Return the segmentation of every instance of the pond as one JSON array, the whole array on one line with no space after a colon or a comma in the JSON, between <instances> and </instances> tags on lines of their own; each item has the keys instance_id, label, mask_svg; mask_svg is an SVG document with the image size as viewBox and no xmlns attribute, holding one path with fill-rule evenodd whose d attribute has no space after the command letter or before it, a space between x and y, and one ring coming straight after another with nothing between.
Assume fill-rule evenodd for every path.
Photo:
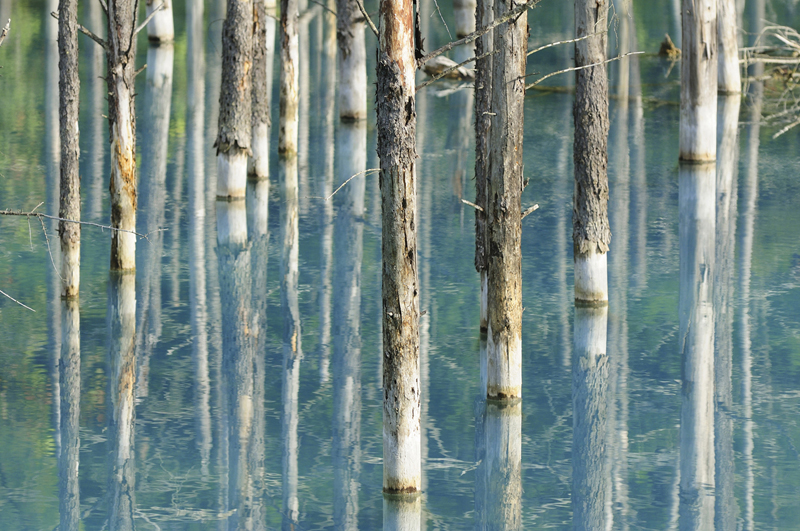
<instances>
[{"instance_id":1,"label":"pond","mask_svg":"<svg viewBox=\"0 0 800 531\"><path fill-rule=\"evenodd\" d=\"M245 204L215 202L216 163L214 150L220 77L219 36L224 2L210 1L199 30L190 32L183 1L176 4L176 43L150 50L142 37L136 62L169 77L143 72L137 80L139 202L136 276L109 275L109 230L83 225L81 301L72 305L59 300L58 239L52 222L0 215L0 289L36 312L0 296L0 526L4 529L91 529L379 529L394 507L382 494L382 456L380 192L376 172L367 172L345 184L353 167L377 168L373 52L368 50L369 118L364 124L340 124L336 110L335 52L326 37L331 25L313 1L301 29L300 151L296 169L279 164L276 127L272 127L271 180L250 184ZM433 84L417 94L422 461L421 529L795 529L800 516L800 280L798 132L765 118L776 110L782 83L751 81L744 98L720 99L719 161L706 174L678 166L679 64L650 53L610 65L609 206L612 235L607 313L574 309L572 281L572 74L554 76L526 96L523 207L540 206L523 221L523 400L508 409L481 400L478 274L474 270L474 210L460 199L474 200L473 90L450 81ZM58 212L58 102L54 2L0 0L0 20L12 19L12 29L0 52L0 208ZM83 220L108 225L109 159L102 54L92 42L81 37L81 161ZM612 26L610 54L619 51L619 27L631 29L630 49L655 52L667 31L677 43L674 3L635 2L632 15ZM572 37L571 3L544 2L529 13L530 48ZM451 6L421 1L426 50L445 44L454 28ZM753 31L752 12L797 27L794 2L747 1L744 26ZM529 58L528 70L539 76L571 66L572 44L545 49ZM591 378L581 363L588 331L605 338L606 362ZM92 29L102 25L98 7L82 2L80 21ZM273 86L272 124L277 124L277 81ZM283 184L296 177L299 191L295 199ZM237 224L247 228L247 240L233 238ZM124 372L130 389L115 384Z\"/></svg>"}]
</instances>

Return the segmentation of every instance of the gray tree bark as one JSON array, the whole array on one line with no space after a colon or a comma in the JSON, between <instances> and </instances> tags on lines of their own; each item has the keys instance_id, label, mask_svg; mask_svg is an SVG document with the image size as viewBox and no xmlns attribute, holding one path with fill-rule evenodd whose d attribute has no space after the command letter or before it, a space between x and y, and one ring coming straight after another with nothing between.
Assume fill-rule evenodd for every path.
<instances>
[{"instance_id":1,"label":"gray tree bark","mask_svg":"<svg viewBox=\"0 0 800 531\"><path fill-rule=\"evenodd\" d=\"M217 149L218 173L217 196L221 198L240 198L245 196L247 169L247 161L251 146L252 103L251 98L251 72L253 57L253 0L228 0L227 14L223 28L222 41L222 79L221 83L218 134L215 145Z\"/></svg>"},{"instance_id":2,"label":"gray tree bark","mask_svg":"<svg viewBox=\"0 0 800 531\"><path fill-rule=\"evenodd\" d=\"M278 151L280 155L290 156L297 153L298 145L299 73L299 40L297 28L298 24L298 0L280 0L280 32L281 54L280 87L279 118L279 140Z\"/></svg>"},{"instance_id":3,"label":"gray tree bark","mask_svg":"<svg viewBox=\"0 0 800 531\"><path fill-rule=\"evenodd\" d=\"M272 67L272 54L267 54L267 48L274 46L274 32L272 35L273 41L269 41L268 25L275 23L268 16L265 0L254 0L253 7L253 37L252 98L252 155L248 163L248 174L257 179L264 179L269 177L269 143L270 113L269 96L271 89L271 77L267 73Z\"/></svg>"},{"instance_id":4,"label":"gray tree bark","mask_svg":"<svg viewBox=\"0 0 800 531\"><path fill-rule=\"evenodd\" d=\"M608 181L607 170L608 162L607 145L609 124L608 111L608 85L605 65L600 65L576 71L576 94L573 110L575 131L574 156L575 188L573 198L573 238L575 286L575 300L590 303L608 303L607 273L607 256L611 235L608 218ZM576 37L580 38L595 33L599 34L575 43L575 65L579 67L604 61L606 57L607 38L606 34L608 6L606 0L594 1L576 0L575 7Z\"/></svg>"},{"instance_id":5,"label":"gray tree bark","mask_svg":"<svg viewBox=\"0 0 800 531\"><path fill-rule=\"evenodd\" d=\"M682 9L681 109L680 114L680 159L686 161L716 161L716 124L718 79L717 20L717 0L683 0Z\"/></svg>"},{"instance_id":6,"label":"gray tree bark","mask_svg":"<svg viewBox=\"0 0 800 531\"><path fill-rule=\"evenodd\" d=\"M511 399L521 397L521 327L522 305L521 264L521 196L523 188L523 152L524 78L526 67L527 29L527 13L523 12L519 17L495 28L493 46L496 53L493 59L492 86L492 123L490 131L490 155L492 162L486 191L486 232L488 292L487 366L488 370L487 397L494 399ZM494 4L494 19L500 18L518 5L514 0L496 0Z\"/></svg>"},{"instance_id":7,"label":"gray tree bark","mask_svg":"<svg viewBox=\"0 0 800 531\"><path fill-rule=\"evenodd\" d=\"M59 497L60 531L78 531L80 527L80 493L78 479L80 456L80 394L81 390L80 353L80 315L77 299L61 301L63 338L59 364L60 412L60 424L58 428L60 432L61 451L58 457L59 481Z\"/></svg>"},{"instance_id":8,"label":"gray tree bark","mask_svg":"<svg viewBox=\"0 0 800 531\"><path fill-rule=\"evenodd\" d=\"M136 231L137 183L136 176L135 111L134 98L135 94L134 79L136 46L133 34L136 22L136 0L109 0L107 4L108 12L108 23L107 30L109 47L107 53L108 111L111 141L111 226L126 231ZM110 266L111 270L135 270L135 260L136 235L131 232L112 231L112 238Z\"/></svg>"},{"instance_id":9,"label":"gray tree bark","mask_svg":"<svg viewBox=\"0 0 800 531\"><path fill-rule=\"evenodd\" d=\"M81 216L79 161L80 156L78 119L79 115L80 83L78 68L78 58L77 0L60 0L59 5L58 38L60 78L59 85L61 155L60 160L60 200L59 217L79 221ZM61 267L62 286L60 295L65 298L78 297L80 282L80 224L59 221L59 230L62 256Z\"/></svg>"},{"instance_id":10,"label":"gray tree bark","mask_svg":"<svg viewBox=\"0 0 800 531\"><path fill-rule=\"evenodd\" d=\"M488 328L487 303L488 280L486 276L487 263L486 244L486 184L490 170L489 162L491 114L492 74L492 56L488 56L476 61L475 70L475 128L476 148L475 168L476 204L482 208L475 210L475 227L476 233L475 266L480 276L481 291L480 308L480 333L485 334ZM477 29L481 29L490 24L494 16L492 0L478 0L475 15ZM493 50L493 34L490 32L475 41L475 56L478 57Z\"/></svg>"},{"instance_id":11,"label":"gray tree bark","mask_svg":"<svg viewBox=\"0 0 800 531\"><path fill-rule=\"evenodd\" d=\"M416 117L415 105L414 10L410 0L382 0L380 4L380 32L377 72L377 89L376 98L382 213L383 386L384 392L383 427L383 491L390 493L410 493L421 489L420 439L419 304L417 259L415 171L416 153L415 141Z\"/></svg>"}]
</instances>

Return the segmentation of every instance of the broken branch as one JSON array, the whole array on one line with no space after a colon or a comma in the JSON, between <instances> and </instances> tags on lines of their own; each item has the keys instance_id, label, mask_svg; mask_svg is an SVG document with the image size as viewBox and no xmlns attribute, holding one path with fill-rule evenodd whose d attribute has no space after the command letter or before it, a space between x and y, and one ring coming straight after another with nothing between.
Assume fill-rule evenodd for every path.
<instances>
[{"instance_id":1,"label":"broken branch","mask_svg":"<svg viewBox=\"0 0 800 531\"><path fill-rule=\"evenodd\" d=\"M92 32L83 26L78 24L79 31L94 41L98 44L106 51L108 47L108 43L103 39ZM58 12L51 12L51 16L57 20L59 19Z\"/></svg>"},{"instance_id":2,"label":"broken branch","mask_svg":"<svg viewBox=\"0 0 800 531\"><path fill-rule=\"evenodd\" d=\"M530 214L537 210L538 210L539 206L538 204L534 204L534 205L525 210L521 215L521 220L523 219Z\"/></svg>"},{"instance_id":3,"label":"broken branch","mask_svg":"<svg viewBox=\"0 0 800 531\"><path fill-rule=\"evenodd\" d=\"M143 30L150 21L157 13L160 10L164 7L164 2L162 1L157 8L154 9L137 28L133 31L133 36L135 36L142 30Z\"/></svg>"},{"instance_id":4,"label":"broken branch","mask_svg":"<svg viewBox=\"0 0 800 531\"><path fill-rule=\"evenodd\" d=\"M367 13L361 1L362 0L355 0L357 5L358 5L359 9L367 22L370 28L377 38L380 36L376 27Z\"/></svg>"},{"instance_id":5,"label":"broken branch","mask_svg":"<svg viewBox=\"0 0 800 531\"><path fill-rule=\"evenodd\" d=\"M0 33L0 46L2 45L10 29L10 25L11 19L9 18L7 23Z\"/></svg>"},{"instance_id":6,"label":"broken branch","mask_svg":"<svg viewBox=\"0 0 800 531\"><path fill-rule=\"evenodd\" d=\"M544 76L530 85L525 86L525 90L530 89L547 79L558 74L567 73L572 71L576 71L596 66L603 65L610 62L618 60L631 55L636 55L646 53L642 51L637 52L631 52L609 59L595 63L578 67L574 67L550 73Z\"/></svg>"}]
</instances>

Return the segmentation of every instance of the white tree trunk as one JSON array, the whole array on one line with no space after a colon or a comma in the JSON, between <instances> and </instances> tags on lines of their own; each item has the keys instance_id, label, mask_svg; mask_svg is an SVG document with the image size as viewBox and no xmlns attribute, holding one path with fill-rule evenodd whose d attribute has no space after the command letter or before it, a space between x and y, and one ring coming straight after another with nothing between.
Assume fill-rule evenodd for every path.
<instances>
[{"instance_id":1,"label":"white tree trunk","mask_svg":"<svg viewBox=\"0 0 800 531\"><path fill-rule=\"evenodd\" d=\"M384 496L383 505L383 531L420 531L422 518L422 500L420 494L408 497L390 496Z\"/></svg>"},{"instance_id":2,"label":"white tree trunk","mask_svg":"<svg viewBox=\"0 0 800 531\"><path fill-rule=\"evenodd\" d=\"M281 0L280 30L281 56L280 85L279 120L279 141L278 150L279 154L290 156L297 153L298 148L299 76L300 72L299 61L298 10L297 0Z\"/></svg>"},{"instance_id":3,"label":"white tree trunk","mask_svg":"<svg viewBox=\"0 0 800 531\"><path fill-rule=\"evenodd\" d=\"M490 529L505 530L522 530L522 402L518 400L507 404L488 403L485 411L486 484L487 490L486 513Z\"/></svg>"},{"instance_id":4,"label":"white tree trunk","mask_svg":"<svg viewBox=\"0 0 800 531\"><path fill-rule=\"evenodd\" d=\"M718 64L718 89L720 93L727 94L741 93L741 71L739 63L737 19L735 0L717 0L718 45L719 49Z\"/></svg>"},{"instance_id":5,"label":"white tree trunk","mask_svg":"<svg viewBox=\"0 0 800 531\"><path fill-rule=\"evenodd\" d=\"M679 342L682 362L682 388L680 442L680 529L702 530L714 528L714 495L715 473L714 432L714 349L713 276L715 257L716 168L714 163L700 164L682 164L679 172L680 302Z\"/></svg>"},{"instance_id":6,"label":"white tree trunk","mask_svg":"<svg viewBox=\"0 0 800 531\"><path fill-rule=\"evenodd\" d=\"M157 13L147 24L147 33L149 41L162 42L172 42L174 39L174 32L173 15L172 0L146 0L146 16L149 16L153 11L161 6Z\"/></svg>"},{"instance_id":7,"label":"white tree trunk","mask_svg":"<svg viewBox=\"0 0 800 531\"><path fill-rule=\"evenodd\" d=\"M718 58L717 41L717 0L683 0L682 11L681 105L680 116L680 159L687 161L714 161L716 157L716 125L717 103Z\"/></svg>"}]
</instances>

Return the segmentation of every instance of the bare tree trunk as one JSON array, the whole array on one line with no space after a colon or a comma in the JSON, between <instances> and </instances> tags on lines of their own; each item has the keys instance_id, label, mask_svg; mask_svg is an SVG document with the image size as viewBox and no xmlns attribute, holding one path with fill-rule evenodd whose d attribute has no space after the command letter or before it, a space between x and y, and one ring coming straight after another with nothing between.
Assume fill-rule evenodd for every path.
<instances>
[{"instance_id":1,"label":"bare tree trunk","mask_svg":"<svg viewBox=\"0 0 800 531\"><path fill-rule=\"evenodd\" d=\"M574 335L574 354L572 370L573 433L572 442L573 469L572 482L573 530L596 530L609 529L611 524L607 510L611 503L611 476L608 443L608 435L611 428L608 416L609 358L607 354L607 324L608 310L607 306L591 308L577 306L575 310Z\"/></svg>"},{"instance_id":2,"label":"bare tree trunk","mask_svg":"<svg viewBox=\"0 0 800 531\"><path fill-rule=\"evenodd\" d=\"M80 153L78 116L79 117L80 83L78 68L78 58L77 0L60 0L59 5L58 40L60 77L59 82L61 155L60 160L60 202L59 217L79 221L81 216L79 162ZM81 232L79 224L59 221L59 230L62 257L61 266L61 275L62 279L61 296L67 298L78 297L80 282L80 236Z\"/></svg>"},{"instance_id":3,"label":"bare tree trunk","mask_svg":"<svg viewBox=\"0 0 800 531\"><path fill-rule=\"evenodd\" d=\"M245 196L248 158L251 146L251 75L253 44L253 0L228 0L227 13L222 34L223 50L222 73L219 119L219 130L215 145L217 149L218 171L217 198L240 198Z\"/></svg>"},{"instance_id":4,"label":"bare tree trunk","mask_svg":"<svg viewBox=\"0 0 800 531\"><path fill-rule=\"evenodd\" d=\"M108 354L108 416L109 420L108 439L110 447L109 456L109 487L108 520L110 530L130 531L134 530L135 494L135 399L134 395L136 359L135 342L135 309L136 305L135 290L135 276L132 271L118 273L112 272L109 279L108 294L108 335L110 348Z\"/></svg>"},{"instance_id":5,"label":"bare tree trunk","mask_svg":"<svg viewBox=\"0 0 800 531\"><path fill-rule=\"evenodd\" d=\"M576 71L576 93L573 111L575 132L574 155L575 187L573 201L574 288L576 301L591 304L608 303L607 269L607 256L611 235L608 218L608 179L607 172L608 160L607 145L609 124L608 111L608 87L606 67L602 65ZM576 0L575 7L576 37L583 37L594 33L598 35L575 43L575 65L579 67L604 61L606 57L607 38L606 34L608 5L605 0L598 1Z\"/></svg>"},{"instance_id":6,"label":"bare tree trunk","mask_svg":"<svg viewBox=\"0 0 800 531\"><path fill-rule=\"evenodd\" d=\"M172 0L146 0L146 15L149 16L156 8L159 12L148 22L147 28L148 40L161 43L174 41L174 30L173 17Z\"/></svg>"},{"instance_id":7,"label":"bare tree trunk","mask_svg":"<svg viewBox=\"0 0 800 531\"><path fill-rule=\"evenodd\" d=\"M486 507L486 518L490 529L514 531L522 529L522 402L518 400L510 403L487 402L485 415L486 481L487 494Z\"/></svg>"},{"instance_id":8,"label":"bare tree trunk","mask_svg":"<svg viewBox=\"0 0 800 531\"><path fill-rule=\"evenodd\" d=\"M297 153L298 145L299 75L299 40L297 28L298 24L298 0L280 0L280 31L281 53L280 88L279 117L279 141L278 150L279 154L289 156Z\"/></svg>"},{"instance_id":9,"label":"bare tree trunk","mask_svg":"<svg viewBox=\"0 0 800 531\"><path fill-rule=\"evenodd\" d=\"M716 128L718 61L717 56L717 0L683 0L682 13L681 105L680 128L680 159L686 161L714 161L716 157Z\"/></svg>"},{"instance_id":10,"label":"bare tree trunk","mask_svg":"<svg viewBox=\"0 0 800 531\"><path fill-rule=\"evenodd\" d=\"M714 529L714 487L715 483L714 420L714 349L713 278L715 255L715 164L682 164L679 177L680 239L680 328L679 332L682 367L682 394L680 436L680 528L693 530Z\"/></svg>"},{"instance_id":11,"label":"bare tree trunk","mask_svg":"<svg viewBox=\"0 0 800 531\"><path fill-rule=\"evenodd\" d=\"M377 99L378 152L380 159L380 184L382 196L382 221L383 377L384 403L383 410L383 491L390 493L408 493L420 491L421 485L420 439L419 308L416 225L415 144L416 115L415 102L414 11L410 0L380 0L380 38L377 71Z\"/></svg>"},{"instance_id":12,"label":"bare tree trunk","mask_svg":"<svg viewBox=\"0 0 800 531\"><path fill-rule=\"evenodd\" d=\"M737 15L736 11L735 0L717 0L717 15L719 55L718 60L718 92L725 94L735 94L741 92L741 78L738 48Z\"/></svg>"},{"instance_id":13,"label":"bare tree trunk","mask_svg":"<svg viewBox=\"0 0 800 531\"><path fill-rule=\"evenodd\" d=\"M489 152L490 148L491 108L492 80L492 55L476 60L475 91L475 125L476 151L475 168L476 204L482 208L475 211L476 246L474 260L476 269L480 275L481 294L480 299L480 333L485 334L488 328L487 306L488 302L488 279L486 275L487 264L486 243L486 185L490 171L490 161ZM481 29L492 22L494 14L492 0L477 0L475 16L477 29ZM491 32L476 40L475 49L476 58L493 50L493 36Z\"/></svg>"},{"instance_id":14,"label":"bare tree trunk","mask_svg":"<svg viewBox=\"0 0 800 531\"><path fill-rule=\"evenodd\" d=\"M268 25L274 26L274 21L268 17L267 8L265 0L254 0L253 44L252 95L252 155L248 162L248 175L257 179L265 179L269 177L269 145L270 113L269 96L271 89L271 78L266 73L272 69L272 61L273 55L267 53L267 49L274 46L274 30L272 34L272 41L268 40L269 36Z\"/></svg>"},{"instance_id":15,"label":"bare tree trunk","mask_svg":"<svg viewBox=\"0 0 800 531\"><path fill-rule=\"evenodd\" d=\"M511 399L521 397L522 384L521 363L521 327L522 305L521 264L521 196L523 188L523 152L524 78L526 67L527 29L527 13L523 12L519 17L496 28L494 34L494 51L492 81L492 125L490 131L490 155L492 163L487 186L486 212L488 299L487 359L488 374L487 397L494 399ZM518 5L514 0L496 0L494 4L494 19L500 18Z\"/></svg>"},{"instance_id":16,"label":"bare tree trunk","mask_svg":"<svg viewBox=\"0 0 800 531\"><path fill-rule=\"evenodd\" d=\"M59 365L60 409L60 425L56 428L60 431L61 451L58 459L59 479L59 502L60 524L59 531L78 531L80 527L80 494L78 476L80 457L80 402L81 384L80 343L80 315L77 299L63 301L61 307L63 319L62 324L63 339Z\"/></svg>"},{"instance_id":17,"label":"bare tree trunk","mask_svg":"<svg viewBox=\"0 0 800 531\"><path fill-rule=\"evenodd\" d=\"M134 86L135 54L136 48L133 34L136 22L136 0L108 0L108 38L109 48L107 54L108 112L111 137L111 226L126 231L135 231L137 198L136 164ZM130 232L112 231L112 238L110 266L111 270L135 270L135 260L136 236Z\"/></svg>"},{"instance_id":18,"label":"bare tree trunk","mask_svg":"<svg viewBox=\"0 0 800 531\"><path fill-rule=\"evenodd\" d=\"M338 66L340 79L339 86L339 115L342 120L361 120L366 118L367 108L367 84L365 30L364 18L359 9L356 0L337 0L336 4L337 18L337 41L339 49Z\"/></svg>"},{"instance_id":19,"label":"bare tree trunk","mask_svg":"<svg viewBox=\"0 0 800 531\"><path fill-rule=\"evenodd\" d=\"M88 86L89 143L98 147L107 141L107 134L103 129L103 120L107 116L106 101L107 85L104 80L105 70L105 51L99 46L92 45L84 48L84 65L88 63L87 82L84 87ZM105 162L103 149L95 149L90 152L88 159L88 169L85 173L90 181L86 206L89 219L99 223L101 218L103 201L105 194L103 187L105 179ZM99 2L88 2L83 16L89 21L85 25L103 39L106 34L104 24L102 7Z\"/></svg>"},{"instance_id":20,"label":"bare tree trunk","mask_svg":"<svg viewBox=\"0 0 800 531\"><path fill-rule=\"evenodd\" d=\"M385 496L383 500L383 525L382 529L385 531L420 531L422 520L422 501L421 496L399 497L387 497Z\"/></svg>"}]
</instances>

